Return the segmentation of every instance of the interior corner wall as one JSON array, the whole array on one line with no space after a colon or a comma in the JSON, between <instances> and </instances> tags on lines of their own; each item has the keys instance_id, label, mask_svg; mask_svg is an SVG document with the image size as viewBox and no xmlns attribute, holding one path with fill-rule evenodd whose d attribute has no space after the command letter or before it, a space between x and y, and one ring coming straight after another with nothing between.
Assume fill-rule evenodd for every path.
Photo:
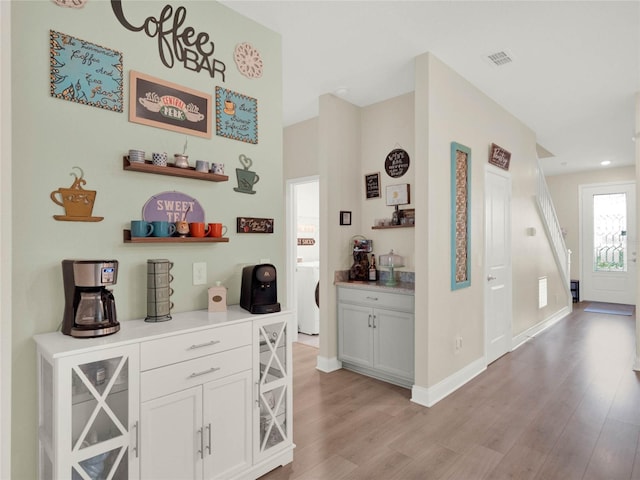
<instances>
[{"instance_id":1,"label":"interior corner wall","mask_svg":"<svg viewBox=\"0 0 640 480\"><path fill-rule=\"evenodd\" d=\"M416 138L427 128L427 167L416 170L416 184L426 185L428 196L426 210L427 231L416 229L416 245L426 246L425 255L416 255L416 271L427 272L416 276L416 290L427 288L427 296L416 296L416 348L427 346L426 365L416 365L416 386L429 388L451 376L484 356L484 203L484 176L491 144L496 143L512 153L510 171L512 182L512 212L518 212L512 218L513 336L538 324L566 306L566 298L534 201L537 162L535 133L430 53L416 58ZM471 148L471 286L453 292L450 288L450 145L454 141ZM549 298L555 300L545 309L538 309L537 281L540 276L549 277ZM462 351L455 353L455 336L464 338ZM527 236L527 227L534 227L539 233L535 236ZM423 147L416 144L417 155L421 154ZM428 325L417 325L424 318ZM425 363L425 356L415 358Z\"/></svg>"},{"instance_id":2,"label":"interior corner wall","mask_svg":"<svg viewBox=\"0 0 640 480\"><path fill-rule=\"evenodd\" d=\"M583 172L550 176L546 177L546 182L554 204L559 223L566 233L565 242L567 248L571 250L571 278L579 280L581 276L580 235L580 220L579 215L580 209L579 186L584 185L617 182L636 182L635 166L616 168L605 168Z\"/></svg>"},{"instance_id":3,"label":"interior corner wall","mask_svg":"<svg viewBox=\"0 0 640 480\"><path fill-rule=\"evenodd\" d=\"M345 270L353 261L349 249L351 238L361 232L359 227L361 210L360 190L357 186L360 179L360 142L361 128L359 108L330 94L320 96L318 124L318 155L320 182L320 291L325 293L320 296L320 335L322 339L319 355L329 360L337 358L337 324L336 291L334 284L335 271ZM339 225L340 211L351 211L352 225Z\"/></svg>"},{"instance_id":4,"label":"interior corner wall","mask_svg":"<svg viewBox=\"0 0 640 480\"><path fill-rule=\"evenodd\" d=\"M56 330L61 322L64 303L60 261L66 258L115 259L119 261L118 283L113 289L122 330L129 320L146 316L146 264L148 258L167 258L174 262L173 300L176 312L207 308L207 287L219 279L229 290L228 303L239 303L241 268L268 258L279 269L279 301L286 307L286 286L282 141L282 68L280 35L215 2L159 0L121 2L128 22L139 26L149 17L158 17L166 4L186 8L183 28L192 27L196 33L205 32L215 44L215 58L225 64L225 80L204 70L197 72L177 60L171 69L160 61L158 39L122 27L108 1L89 1L80 9L61 7L49 0L11 2L12 18L12 181L13 199L12 394L14 427L12 434L12 479L36 479L37 437L37 390L34 334ZM258 100L258 144L252 144L217 135L213 108L212 138L205 138L129 122L129 72L133 70L213 96L217 85ZM50 29L123 53L124 112L109 111L49 96ZM124 244L123 233L132 219L140 219L143 206L154 194L175 190L196 198L203 207L208 222L222 221L228 228L229 243L189 244ZM146 150L148 159L153 151L181 152L187 139L191 165L196 159L224 162L230 181L217 183L192 179L124 171L121 158L132 148ZM85 189L98 191L92 215L105 217L101 222L56 221L51 217L65 212L49 198L52 191L72 185L72 167L79 166L84 171ZM250 42L260 53L265 67L261 79L242 76L234 61L234 48L241 42ZM251 195L234 191L240 154L253 159L252 169L261 177ZM274 218L274 234L237 234L236 217ZM192 285L192 265L196 262L207 263L207 285ZM170 41L163 48L173 49Z\"/></svg>"}]
</instances>

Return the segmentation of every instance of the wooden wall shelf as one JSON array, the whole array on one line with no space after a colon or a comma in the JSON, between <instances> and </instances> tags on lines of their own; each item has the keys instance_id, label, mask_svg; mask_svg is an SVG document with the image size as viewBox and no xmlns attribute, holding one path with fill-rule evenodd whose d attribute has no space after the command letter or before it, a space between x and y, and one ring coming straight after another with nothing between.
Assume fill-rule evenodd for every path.
<instances>
[{"instance_id":1,"label":"wooden wall shelf","mask_svg":"<svg viewBox=\"0 0 640 480\"><path fill-rule=\"evenodd\" d=\"M229 242L229 238L225 237L132 237L130 230L125 229L123 232L123 239L124 243L225 243Z\"/></svg>"},{"instance_id":2,"label":"wooden wall shelf","mask_svg":"<svg viewBox=\"0 0 640 480\"><path fill-rule=\"evenodd\" d=\"M380 226L374 226L370 227L374 230L383 229L387 229L406 228L414 228L416 224L409 224L407 225L400 225Z\"/></svg>"},{"instance_id":3,"label":"wooden wall shelf","mask_svg":"<svg viewBox=\"0 0 640 480\"><path fill-rule=\"evenodd\" d=\"M197 172L194 167L184 168L175 167L173 163L168 163L167 166L158 166L148 161L143 162L130 162L127 156L123 156L123 170L132 171L156 174L168 176L174 176L216 182L221 182L228 181L229 176L215 174L207 172Z\"/></svg>"}]
</instances>

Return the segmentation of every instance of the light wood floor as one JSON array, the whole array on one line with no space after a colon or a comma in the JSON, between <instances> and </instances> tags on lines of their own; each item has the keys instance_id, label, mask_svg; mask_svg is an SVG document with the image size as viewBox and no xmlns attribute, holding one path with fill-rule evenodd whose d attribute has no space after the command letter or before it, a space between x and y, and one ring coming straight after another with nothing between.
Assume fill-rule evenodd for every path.
<instances>
[{"instance_id":1,"label":"light wood floor","mask_svg":"<svg viewBox=\"0 0 640 480\"><path fill-rule=\"evenodd\" d=\"M635 345L634 327L635 317L598 314L582 311L587 304L578 304L571 316L494 363L481 375L430 409L409 402L410 391L343 370L327 374L315 370L317 349L303 344L294 344L294 462L264 475L261 480L302 479L338 480L483 479L590 479L609 480L640 479L640 374L631 370Z\"/></svg>"}]
</instances>

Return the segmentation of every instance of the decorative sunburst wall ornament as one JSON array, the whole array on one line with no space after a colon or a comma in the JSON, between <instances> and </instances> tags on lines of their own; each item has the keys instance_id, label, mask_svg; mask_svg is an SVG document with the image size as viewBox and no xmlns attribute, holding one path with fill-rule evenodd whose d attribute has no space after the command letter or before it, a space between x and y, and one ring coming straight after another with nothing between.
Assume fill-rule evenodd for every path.
<instances>
[{"instance_id":1,"label":"decorative sunburst wall ornament","mask_svg":"<svg viewBox=\"0 0 640 480\"><path fill-rule=\"evenodd\" d=\"M263 63L259 51L250 44L246 42L236 45L234 53L234 59L238 69L243 75L249 78L259 78L262 76L263 68Z\"/></svg>"},{"instance_id":2,"label":"decorative sunburst wall ornament","mask_svg":"<svg viewBox=\"0 0 640 480\"><path fill-rule=\"evenodd\" d=\"M51 0L57 5L63 7L78 8L82 8L88 0Z\"/></svg>"}]
</instances>

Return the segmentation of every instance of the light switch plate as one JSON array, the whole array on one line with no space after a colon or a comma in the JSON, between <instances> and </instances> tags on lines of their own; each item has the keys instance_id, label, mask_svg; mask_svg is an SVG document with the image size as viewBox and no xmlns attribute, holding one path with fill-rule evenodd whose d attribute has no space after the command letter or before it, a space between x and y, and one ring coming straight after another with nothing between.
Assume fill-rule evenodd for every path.
<instances>
[{"instance_id":1,"label":"light switch plate","mask_svg":"<svg viewBox=\"0 0 640 480\"><path fill-rule=\"evenodd\" d=\"M207 267L206 262L197 262L193 264L193 285L201 285L206 284L207 280Z\"/></svg>"}]
</instances>

